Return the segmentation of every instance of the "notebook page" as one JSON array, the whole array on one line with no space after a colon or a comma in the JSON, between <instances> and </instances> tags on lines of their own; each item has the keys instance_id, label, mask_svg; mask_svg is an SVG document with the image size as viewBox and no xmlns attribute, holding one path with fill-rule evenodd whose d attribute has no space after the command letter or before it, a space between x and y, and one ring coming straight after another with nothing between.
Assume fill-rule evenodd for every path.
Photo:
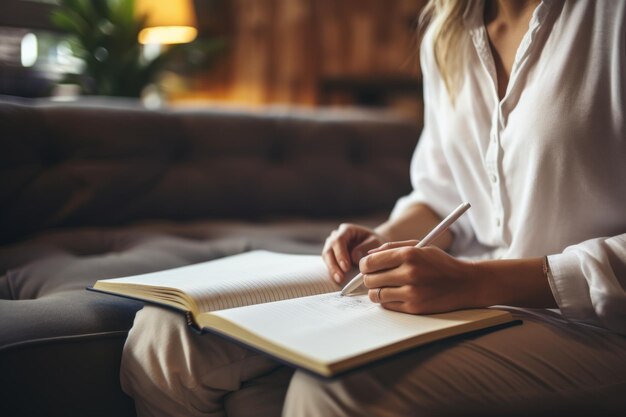
<instances>
[{"instance_id":1,"label":"notebook page","mask_svg":"<svg viewBox=\"0 0 626 417\"><path fill-rule=\"evenodd\" d=\"M337 292L315 296L217 312L213 313L229 320L244 328L269 340L277 345L285 347L322 362L331 363L393 344L411 337L502 314L496 310L467 310L429 316L417 316L389 311L370 301L366 295L343 297Z\"/></svg>"},{"instance_id":2,"label":"notebook page","mask_svg":"<svg viewBox=\"0 0 626 417\"><path fill-rule=\"evenodd\" d=\"M320 256L282 254L265 251L254 251L242 254L184 267L129 277L106 280L108 282L113 282L174 288L181 290L193 298L201 311L214 311L236 307L336 291L340 288L331 280Z\"/></svg>"}]
</instances>

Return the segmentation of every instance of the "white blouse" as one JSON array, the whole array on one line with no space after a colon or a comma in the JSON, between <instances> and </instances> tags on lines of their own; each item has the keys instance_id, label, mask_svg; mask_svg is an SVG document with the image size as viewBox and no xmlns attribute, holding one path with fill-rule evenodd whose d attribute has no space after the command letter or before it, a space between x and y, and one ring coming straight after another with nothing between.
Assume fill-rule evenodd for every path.
<instances>
[{"instance_id":1,"label":"white blouse","mask_svg":"<svg viewBox=\"0 0 626 417\"><path fill-rule=\"evenodd\" d=\"M412 203L425 202L443 217L465 200L473 206L454 227L455 241L452 251L455 255L491 258L518 258L548 255L552 274L550 285L563 315L570 320L598 325L626 335L626 1L552 1L544 0L533 13L528 30L517 51L506 93L502 100L498 99L495 67L483 19L483 2L479 0L464 19L469 33L467 65L454 107L450 101L434 60L431 34L427 33L421 51L425 101L425 126L412 161L411 176L414 191L399 200L392 214L392 218Z\"/></svg>"}]
</instances>

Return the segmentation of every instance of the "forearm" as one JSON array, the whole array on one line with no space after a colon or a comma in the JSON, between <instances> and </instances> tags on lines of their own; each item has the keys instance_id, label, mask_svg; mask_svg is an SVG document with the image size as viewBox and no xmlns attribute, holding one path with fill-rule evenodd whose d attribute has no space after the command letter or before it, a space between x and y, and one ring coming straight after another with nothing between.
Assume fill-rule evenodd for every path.
<instances>
[{"instance_id":1,"label":"forearm","mask_svg":"<svg viewBox=\"0 0 626 417\"><path fill-rule=\"evenodd\" d=\"M471 277L476 283L476 299L481 306L500 305L506 305L533 308L557 308L556 303L543 267L543 257L523 259L476 261L471 264Z\"/></svg>"},{"instance_id":2,"label":"forearm","mask_svg":"<svg viewBox=\"0 0 626 417\"><path fill-rule=\"evenodd\" d=\"M397 217L389 220L377 227L375 230L388 241L401 241L415 239L421 239L442 220L431 208L424 204L417 204L410 207ZM452 245L453 239L453 234L448 230L441 235L433 244L446 251Z\"/></svg>"}]
</instances>

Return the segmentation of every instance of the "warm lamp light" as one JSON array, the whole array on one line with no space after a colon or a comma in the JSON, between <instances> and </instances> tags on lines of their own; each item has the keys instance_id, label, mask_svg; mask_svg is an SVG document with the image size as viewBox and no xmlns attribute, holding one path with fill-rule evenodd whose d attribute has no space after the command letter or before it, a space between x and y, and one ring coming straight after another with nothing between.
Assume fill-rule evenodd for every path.
<instances>
[{"instance_id":1,"label":"warm lamp light","mask_svg":"<svg viewBox=\"0 0 626 417\"><path fill-rule=\"evenodd\" d=\"M139 34L138 39L141 44L170 44L185 43L193 41L197 35L196 23L192 0L136 0L135 5L136 14L147 16L146 26Z\"/></svg>"}]
</instances>

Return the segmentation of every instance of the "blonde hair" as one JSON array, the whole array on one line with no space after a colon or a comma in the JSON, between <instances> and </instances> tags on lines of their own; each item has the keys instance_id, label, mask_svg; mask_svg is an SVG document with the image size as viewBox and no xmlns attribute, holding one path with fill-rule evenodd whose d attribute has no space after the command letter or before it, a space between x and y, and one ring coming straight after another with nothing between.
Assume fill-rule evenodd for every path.
<instances>
[{"instance_id":1,"label":"blonde hair","mask_svg":"<svg viewBox=\"0 0 626 417\"><path fill-rule=\"evenodd\" d=\"M435 61L445 85L450 99L454 103L457 91L461 86L461 73L465 62L466 44L468 33L463 22L464 15L473 4L473 0L429 0L422 12L420 18L420 36L423 36L427 28L432 34Z\"/></svg>"}]
</instances>

